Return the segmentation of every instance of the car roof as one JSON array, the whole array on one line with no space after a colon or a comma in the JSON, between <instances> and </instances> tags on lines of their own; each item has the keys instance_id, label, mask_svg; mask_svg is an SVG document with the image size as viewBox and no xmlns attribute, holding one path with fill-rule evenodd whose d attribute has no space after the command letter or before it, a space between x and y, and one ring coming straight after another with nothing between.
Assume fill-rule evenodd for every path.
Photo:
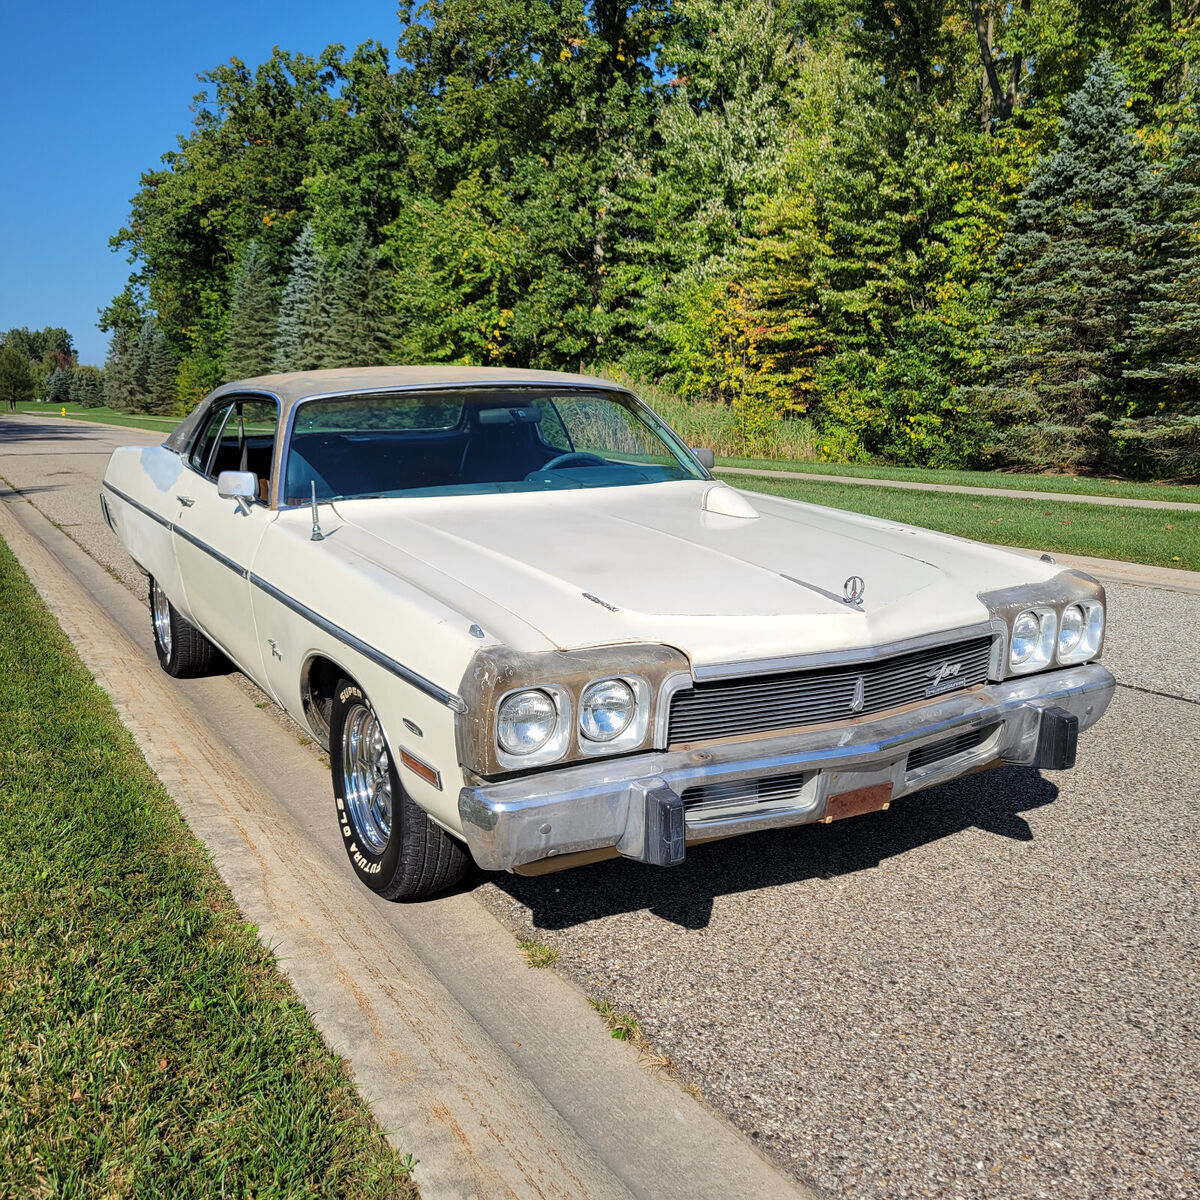
<instances>
[{"instance_id":1,"label":"car roof","mask_svg":"<svg viewBox=\"0 0 1200 1200\"><path fill-rule=\"evenodd\" d=\"M224 384L206 396L169 436L165 444L169 448L180 452L188 442L209 407L224 396L249 393L266 393L276 398L280 405L280 429L286 429L291 408L300 401L318 396L329 397L412 387L549 385L554 386L600 388L619 391L630 390L614 382L582 374L524 369L454 365L420 365L340 368L259 376Z\"/></svg>"}]
</instances>

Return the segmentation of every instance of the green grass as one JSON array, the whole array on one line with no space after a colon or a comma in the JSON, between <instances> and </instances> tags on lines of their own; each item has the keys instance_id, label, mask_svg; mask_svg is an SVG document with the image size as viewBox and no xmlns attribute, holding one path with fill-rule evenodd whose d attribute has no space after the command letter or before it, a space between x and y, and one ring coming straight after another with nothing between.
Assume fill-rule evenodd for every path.
<instances>
[{"instance_id":1,"label":"green grass","mask_svg":"<svg viewBox=\"0 0 1200 1200\"><path fill-rule=\"evenodd\" d=\"M1066 494L1104 496L1200 503L1200 486L1165 483L1140 483L1070 475L1035 475L963 470L911 468L809 461L720 457L717 465L797 472L814 475L834 475L958 486L981 487Z\"/></svg>"},{"instance_id":2,"label":"green grass","mask_svg":"<svg viewBox=\"0 0 1200 1200\"><path fill-rule=\"evenodd\" d=\"M1200 513L1027 499L938 493L815 481L786 480L760 476L741 476L728 479L736 486L925 527L986 542L1200 571Z\"/></svg>"},{"instance_id":3,"label":"green grass","mask_svg":"<svg viewBox=\"0 0 1200 1200\"><path fill-rule=\"evenodd\" d=\"M67 417L90 422L167 432L175 428L183 418L176 416L135 415L105 407L85 408L75 404L59 405L33 402L18 405L17 411L42 416L61 417L63 408Z\"/></svg>"},{"instance_id":4,"label":"green grass","mask_svg":"<svg viewBox=\"0 0 1200 1200\"><path fill-rule=\"evenodd\" d=\"M0 1024L0 1198L256 1195L267 1197L412 1197L411 1161L390 1151L355 1092L344 1063L329 1051L252 927L245 924L205 855L8 550L0 541Z\"/></svg>"}]
</instances>

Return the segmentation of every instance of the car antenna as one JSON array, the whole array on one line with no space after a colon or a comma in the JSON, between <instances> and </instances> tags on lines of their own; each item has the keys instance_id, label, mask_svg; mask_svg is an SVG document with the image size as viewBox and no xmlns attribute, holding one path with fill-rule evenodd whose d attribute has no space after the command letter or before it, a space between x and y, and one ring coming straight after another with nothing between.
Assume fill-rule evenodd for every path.
<instances>
[{"instance_id":1,"label":"car antenna","mask_svg":"<svg viewBox=\"0 0 1200 1200\"><path fill-rule=\"evenodd\" d=\"M311 541L317 541L324 540L324 535L320 529L315 479L311 483L311 504L312 526Z\"/></svg>"}]
</instances>

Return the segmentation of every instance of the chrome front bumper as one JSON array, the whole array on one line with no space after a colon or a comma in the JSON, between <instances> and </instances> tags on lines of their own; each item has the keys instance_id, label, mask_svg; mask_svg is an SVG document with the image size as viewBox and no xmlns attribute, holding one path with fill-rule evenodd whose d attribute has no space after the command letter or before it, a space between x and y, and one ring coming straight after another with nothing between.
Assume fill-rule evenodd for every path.
<instances>
[{"instance_id":1,"label":"chrome front bumper","mask_svg":"<svg viewBox=\"0 0 1200 1200\"><path fill-rule=\"evenodd\" d=\"M1115 684L1112 674L1096 663L986 685L889 715L771 737L580 763L547 772L462 789L458 803L464 836L477 863L486 870L506 870L557 856L608 849L640 861L658 861L647 839L648 815L657 796L671 801L691 789L729 785L713 795L751 794L756 787L737 788L739 782L762 784L787 776L788 787L768 788L741 802L685 806L685 840L691 843L823 820L830 796L888 785L891 800L995 762L1022 765L1048 764L1044 749L1039 753L1048 714L1058 709L1077 719L1079 730L1093 725L1107 709ZM986 730L987 736L962 750L909 769L908 758L915 750Z\"/></svg>"}]
</instances>

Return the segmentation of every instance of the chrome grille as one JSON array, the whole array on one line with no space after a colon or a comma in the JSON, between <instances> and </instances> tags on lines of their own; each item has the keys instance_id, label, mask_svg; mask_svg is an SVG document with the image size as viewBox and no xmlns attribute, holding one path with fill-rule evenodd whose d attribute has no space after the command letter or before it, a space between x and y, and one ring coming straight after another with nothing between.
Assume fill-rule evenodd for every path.
<instances>
[{"instance_id":1,"label":"chrome grille","mask_svg":"<svg viewBox=\"0 0 1200 1200\"><path fill-rule=\"evenodd\" d=\"M911 773L937 762L982 746L993 734L998 727L994 724L980 729L970 730L943 741L920 747L909 754L905 770Z\"/></svg>"},{"instance_id":2,"label":"chrome grille","mask_svg":"<svg viewBox=\"0 0 1200 1200\"><path fill-rule=\"evenodd\" d=\"M739 779L730 782L694 786L685 790L682 795L686 811L692 815L712 815L722 810L748 805L778 804L785 805L800 798L805 785L812 776L810 772L786 774L772 777Z\"/></svg>"},{"instance_id":3,"label":"chrome grille","mask_svg":"<svg viewBox=\"0 0 1200 1200\"><path fill-rule=\"evenodd\" d=\"M993 639L985 636L968 641L921 650L870 663L699 683L690 690L678 692L672 699L669 726L669 744L689 743L842 720L879 713L905 704L937 697L986 682ZM950 674L944 672L957 663L957 670Z\"/></svg>"}]
</instances>

